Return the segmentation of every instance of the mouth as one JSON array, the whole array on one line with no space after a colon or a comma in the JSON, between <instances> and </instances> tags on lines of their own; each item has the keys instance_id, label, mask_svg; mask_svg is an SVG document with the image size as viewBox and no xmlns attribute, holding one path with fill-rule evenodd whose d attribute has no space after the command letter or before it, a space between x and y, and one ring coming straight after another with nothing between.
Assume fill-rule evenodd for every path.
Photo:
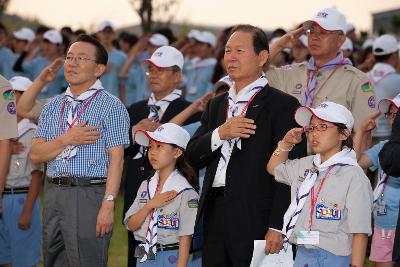
<instances>
[{"instance_id":1,"label":"mouth","mask_svg":"<svg viewBox=\"0 0 400 267\"><path fill-rule=\"evenodd\" d=\"M319 145L319 142L315 140L314 140L310 142L311 147L315 147Z\"/></svg>"},{"instance_id":2,"label":"mouth","mask_svg":"<svg viewBox=\"0 0 400 267\"><path fill-rule=\"evenodd\" d=\"M228 66L227 69L229 71L234 71L238 69L238 67L234 66Z\"/></svg>"}]
</instances>

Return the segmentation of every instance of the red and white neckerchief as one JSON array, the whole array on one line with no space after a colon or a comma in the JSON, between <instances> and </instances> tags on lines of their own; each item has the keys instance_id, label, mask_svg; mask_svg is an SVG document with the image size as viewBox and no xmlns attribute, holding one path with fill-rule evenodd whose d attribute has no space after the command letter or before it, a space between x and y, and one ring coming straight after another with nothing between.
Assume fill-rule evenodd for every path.
<instances>
[{"instance_id":1,"label":"red and white neckerchief","mask_svg":"<svg viewBox=\"0 0 400 267\"><path fill-rule=\"evenodd\" d=\"M268 81L264 73L263 72L262 76L242 90L239 94L236 94L235 84L232 85L228 92L226 117L227 121L230 118L246 114L248 108L252 101L259 92L267 85ZM218 164L217 171L222 170L226 167L229 162L234 146L236 145L238 149L241 149L241 139L239 137L229 140L225 140L222 145L221 152L221 157Z\"/></svg>"},{"instance_id":2,"label":"red and white neckerchief","mask_svg":"<svg viewBox=\"0 0 400 267\"><path fill-rule=\"evenodd\" d=\"M64 109L67 107L66 103L69 103L67 121L67 125L66 130L68 130L74 126L77 122L80 116L84 113L94 97L102 90L104 89L100 80L96 80L96 81L88 90L76 97L74 97L71 91L70 87L68 87L64 95L64 101L63 99L60 115L60 127L64 131L62 122ZM77 152L77 146L73 146L71 145L68 157L69 158L76 156ZM78 105L84 102L89 99L79 113L77 111Z\"/></svg>"},{"instance_id":3,"label":"red and white neckerchief","mask_svg":"<svg viewBox=\"0 0 400 267\"><path fill-rule=\"evenodd\" d=\"M394 73L396 73L396 70L390 65L386 63L376 63L370 71L369 73L368 71L368 77L371 83L372 83L375 85L376 85L382 80L388 76Z\"/></svg>"}]
</instances>

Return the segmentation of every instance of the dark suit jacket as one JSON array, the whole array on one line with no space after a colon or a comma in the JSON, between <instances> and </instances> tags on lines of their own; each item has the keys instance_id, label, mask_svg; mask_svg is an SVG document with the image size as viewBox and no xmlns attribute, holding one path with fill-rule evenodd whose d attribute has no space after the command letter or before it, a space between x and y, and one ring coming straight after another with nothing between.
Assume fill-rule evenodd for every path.
<instances>
[{"instance_id":1,"label":"dark suit jacket","mask_svg":"<svg viewBox=\"0 0 400 267\"><path fill-rule=\"evenodd\" d=\"M133 144L132 134L131 129L129 133L131 145L125 150L126 164L126 178L124 186L125 193L124 214L131 205L136 197L137 191L142 181L149 176L151 168L147 156L137 160L133 160L133 157L138 153L140 145ZM130 117L130 124L131 128L142 120L148 117L150 111L147 104L148 100L143 100L133 104L127 109ZM171 102L161 118L160 123L166 123L190 105L192 103L180 98ZM200 120L201 113L196 113L183 124L186 125Z\"/></svg>"},{"instance_id":2,"label":"dark suit jacket","mask_svg":"<svg viewBox=\"0 0 400 267\"><path fill-rule=\"evenodd\" d=\"M394 121L392 128L392 133L388 143L386 143L379 154L379 158L380 164L382 168L385 173L391 176L400 178L400 116L400 112L398 112ZM398 218L392 257L394 262L396 262L396 266L400 266L400 215Z\"/></svg>"},{"instance_id":3,"label":"dark suit jacket","mask_svg":"<svg viewBox=\"0 0 400 267\"><path fill-rule=\"evenodd\" d=\"M227 241L238 245L245 244L244 249L248 249L256 239L263 239L269 227L281 230L283 223L283 216L290 203L290 188L275 181L273 176L269 175L266 169L267 163L278 143L284 136L287 131L295 127L294 112L300 103L293 97L267 85L253 100L246 113L246 117L254 120L257 127L254 135L247 139L242 139L242 147L241 151L235 146L226 171L225 199L226 207L225 216L230 223L226 225ZM187 153L192 164L196 167L207 167L203 188L199 203L195 229L195 234L201 232L202 218L206 207L210 189L212 185L221 153L221 149L211 152L211 140L212 132L226 121L227 99L227 93L214 98L209 104L202 117L202 124L188 144ZM304 138L302 143L296 146L290 154L290 158L298 158L306 156L306 142ZM201 244L197 244L199 236L195 236L192 249L197 250Z\"/></svg>"}]
</instances>

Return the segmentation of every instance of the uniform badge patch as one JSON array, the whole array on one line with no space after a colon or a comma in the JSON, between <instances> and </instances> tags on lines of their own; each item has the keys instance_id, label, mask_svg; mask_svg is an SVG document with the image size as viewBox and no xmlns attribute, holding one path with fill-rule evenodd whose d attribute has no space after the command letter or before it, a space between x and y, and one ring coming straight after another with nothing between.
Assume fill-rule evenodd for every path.
<instances>
[{"instance_id":1,"label":"uniform badge patch","mask_svg":"<svg viewBox=\"0 0 400 267\"><path fill-rule=\"evenodd\" d=\"M372 91L372 88L369 81L361 85L361 88L363 92L367 92Z\"/></svg>"},{"instance_id":2,"label":"uniform badge patch","mask_svg":"<svg viewBox=\"0 0 400 267\"><path fill-rule=\"evenodd\" d=\"M190 199L188 202L188 207L191 208L198 208L198 199Z\"/></svg>"},{"instance_id":3,"label":"uniform badge patch","mask_svg":"<svg viewBox=\"0 0 400 267\"><path fill-rule=\"evenodd\" d=\"M9 90L5 90L3 93L3 98L6 100L11 101L9 100L14 100L14 94L12 89L7 89Z\"/></svg>"},{"instance_id":4,"label":"uniform badge patch","mask_svg":"<svg viewBox=\"0 0 400 267\"><path fill-rule=\"evenodd\" d=\"M147 191L142 191L141 196L140 194L141 198L145 198L147 194Z\"/></svg>"},{"instance_id":5,"label":"uniform badge patch","mask_svg":"<svg viewBox=\"0 0 400 267\"><path fill-rule=\"evenodd\" d=\"M174 230L178 230L179 228L179 219L176 212L169 214L163 214L158 216L158 228L163 229Z\"/></svg>"},{"instance_id":6,"label":"uniform badge patch","mask_svg":"<svg viewBox=\"0 0 400 267\"><path fill-rule=\"evenodd\" d=\"M375 100L374 96L370 96L368 99L368 106L372 108L375 108Z\"/></svg>"},{"instance_id":7,"label":"uniform badge patch","mask_svg":"<svg viewBox=\"0 0 400 267\"><path fill-rule=\"evenodd\" d=\"M11 114L13 115L16 114L16 110L15 103L13 102L9 102L11 103L8 103L7 107L7 111Z\"/></svg>"},{"instance_id":8,"label":"uniform badge patch","mask_svg":"<svg viewBox=\"0 0 400 267\"><path fill-rule=\"evenodd\" d=\"M330 220L340 220L341 218L341 210L337 208L329 208L323 204L319 203L318 203L316 207L316 217L317 219Z\"/></svg>"}]
</instances>

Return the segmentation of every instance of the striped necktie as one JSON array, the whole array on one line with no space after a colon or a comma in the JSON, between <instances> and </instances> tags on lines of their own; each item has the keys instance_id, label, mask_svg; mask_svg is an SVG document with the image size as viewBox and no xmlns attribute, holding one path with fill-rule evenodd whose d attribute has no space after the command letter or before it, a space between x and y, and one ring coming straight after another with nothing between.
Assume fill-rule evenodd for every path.
<instances>
[{"instance_id":1,"label":"striped necktie","mask_svg":"<svg viewBox=\"0 0 400 267\"><path fill-rule=\"evenodd\" d=\"M153 114L151 119L155 122L159 122L160 120L159 112L161 108L160 106L156 105L149 105L150 110L151 114L152 112Z\"/></svg>"}]
</instances>

